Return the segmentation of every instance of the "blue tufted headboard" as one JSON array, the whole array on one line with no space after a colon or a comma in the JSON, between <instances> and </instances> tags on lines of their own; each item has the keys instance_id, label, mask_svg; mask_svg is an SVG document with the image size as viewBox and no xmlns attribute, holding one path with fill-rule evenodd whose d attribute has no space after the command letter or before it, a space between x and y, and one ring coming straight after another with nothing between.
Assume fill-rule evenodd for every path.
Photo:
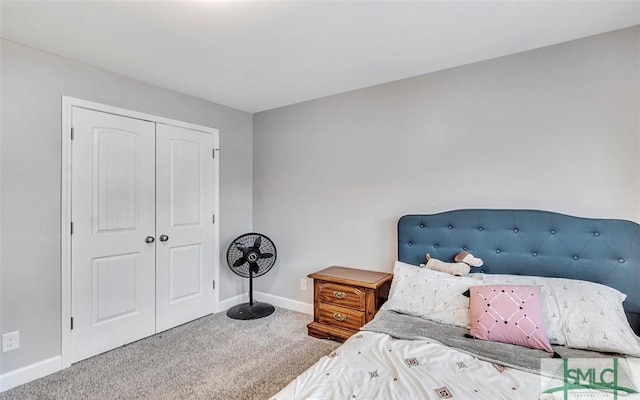
<instances>
[{"instance_id":1,"label":"blue tufted headboard","mask_svg":"<svg viewBox=\"0 0 640 400\"><path fill-rule=\"evenodd\" d=\"M580 218L547 211L527 210L464 209L429 215L405 215L398 221L398 261L416 265L426 262L425 253L445 261L452 261L454 256L463 249L484 260L484 266L471 271L477 272L571 278L601 283L615 288L627 295L624 306L631 325L636 333L640 332L640 225L634 222L621 220Z\"/></svg>"}]
</instances>

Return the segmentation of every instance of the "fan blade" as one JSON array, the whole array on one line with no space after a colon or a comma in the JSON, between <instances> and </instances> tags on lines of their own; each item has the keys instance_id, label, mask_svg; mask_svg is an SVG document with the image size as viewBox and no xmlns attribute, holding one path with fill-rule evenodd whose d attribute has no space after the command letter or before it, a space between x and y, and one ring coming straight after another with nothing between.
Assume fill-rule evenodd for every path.
<instances>
[{"instance_id":1,"label":"fan blade","mask_svg":"<svg viewBox=\"0 0 640 400\"><path fill-rule=\"evenodd\" d=\"M259 248L261 244L261 236L257 236L254 242L254 246L256 249L260 249Z\"/></svg>"},{"instance_id":2,"label":"fan blade","mask_svg":"<svg viewBox=\"0 0 640 400\"><path fill-rule=\"evenodd\" d=\"M273 254L271 253L261 253L259 256L259 258L269 258L273 257Z\"/></svg>"},{"instance_id":3,"label":"fan blade","mask_svg":"<svg viewBox=\"0 0 640 400\"><path fill-rule=\"evenodd\" d=\"M244 254L246 254L248 250L247 246L241 243L237 242L235 244L236 248L242 252Z\"/></svg>"},{"instance_id":4,"label":"fan blade","mask_svg":"<svg viewBox=\"0 0 640 400\"><path fill-rule=\"evenodd\" d=\"M238 267L242 265L247 261L245 257L243 256L234 262L233 265L234 267Z\"/></svg>"},{"instance_id":5,"label":"fan blade","mask_svg":"<svg viewBox=\"0 0 640 400\"><path fill-rule=\"evenodd\" d=\"M257 273L259 272L259 266L258 264L254 262L250 262L250 272Z\"/></svg>"}]
</instances>

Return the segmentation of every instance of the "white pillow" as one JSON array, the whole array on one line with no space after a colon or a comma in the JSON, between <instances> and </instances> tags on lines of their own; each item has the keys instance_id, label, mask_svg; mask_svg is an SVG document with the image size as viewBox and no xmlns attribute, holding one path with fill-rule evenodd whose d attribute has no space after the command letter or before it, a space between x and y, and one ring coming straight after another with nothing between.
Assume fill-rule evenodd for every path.
<instances>
[{"instance_id":1,"label":"white pillow","mask_svg":"<svg viewBox=\"0 0 640 400\"><path fill-rule=\"evenodd\" d=\"M626 299L626 295L613 288L601 284L573 279L540 277L529 277L509 275L488 275L483 276L483 281L488 284L494 284L498 282L514 282L519 284L528 280L542 286L544 291L549 297L543 300L543 313L548 335L551 336L550 330L554 329L553 335L557 336L557 343L570 347L605 352L620 353L640 357L640 339L632 330L624 312L622 303Z\"/></svg>"},{"instance_id":2,"label":"white pillow","mask_svg":"<svg viewBox=\"0 0 640 400\"><path fill-rule=\"evenodd\" d=\"M557 299L561 316L564 321L566 344L570 347L625 354L640 357L640 341L631 328L624 312L622 303L626 299L626 295L608 286L590 282L565 279L559 279L554 281L551 287Z\"/></svg>"},{"instance_id":3,"label":"white pillow","mask_svg":"<svg viewBox=\"0 0 640 400\"><path fill-rule=\"evenodd\" d=\"M381 308L419 317L437 322L466 328L469 324L469 299L462 294L470 287L478 285L480 280L469 277L458 277L448 274L396 261L394 268L394 275L390 290L389 299Z\"/></svg>"}]
</instances>

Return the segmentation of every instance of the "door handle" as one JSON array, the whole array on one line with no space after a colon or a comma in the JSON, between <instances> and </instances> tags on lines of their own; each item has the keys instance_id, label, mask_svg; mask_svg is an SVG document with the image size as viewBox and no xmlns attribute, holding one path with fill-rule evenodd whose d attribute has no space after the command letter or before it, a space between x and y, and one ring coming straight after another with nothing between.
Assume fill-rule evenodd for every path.
<instances>
[{"instance_id":1,"label":"door handle","mask_svg":"<svg viewBox=\"0 0 640 400\"><path fill-rule=\"evenodd\" d=\"M159 239L161 242L165 242L168 241L169 237L167 235L161 234L163 235L160 235Z\"/></svg>"},{"instance_id":2,"label":"door handle","mask_svg":"<svg viewBox=\"0 0 640 400\"><path fill-rule=\"evenodd\" d=\"M155 240L156 239L152 236L148 236L145 238L145 242L148 244L150 244L154 242Z\"/></svg>"}]
</instances>

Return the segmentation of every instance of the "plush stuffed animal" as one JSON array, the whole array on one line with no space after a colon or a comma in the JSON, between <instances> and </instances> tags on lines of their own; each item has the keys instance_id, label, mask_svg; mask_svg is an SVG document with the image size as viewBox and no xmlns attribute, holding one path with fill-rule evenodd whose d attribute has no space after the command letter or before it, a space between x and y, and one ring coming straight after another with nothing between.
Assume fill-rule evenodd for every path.
<instances>
[{"instance_id":1,"label":"plush stuffed animal","mask_svg":"<svg viewBox=\"0 0 640 400\"><path fill-rule=\"evenodd\" d=\"M454 261L458 262L462 262L467 264L471 267L479 267L483 265L483 260L479 258L474 257L473 255L465 251L459 253L454 257Z\"/></svg>"},{"instance_id":2,"label":"plush stuffed animal","mask_svg":"<svg viewBox=\"0 0 640 400\"><path fill-rule=\"evenodd\" d=\"M455 276L465 276L469 274L471 266L478 267L483 265L483 260L475 257L471 254L465 251L464 251L455 256L455 263L444 262L440 260L431 257L429 253L426 253L427 263L421 266L430 269L451 274Z\"/></svg>"}]
</instances>

